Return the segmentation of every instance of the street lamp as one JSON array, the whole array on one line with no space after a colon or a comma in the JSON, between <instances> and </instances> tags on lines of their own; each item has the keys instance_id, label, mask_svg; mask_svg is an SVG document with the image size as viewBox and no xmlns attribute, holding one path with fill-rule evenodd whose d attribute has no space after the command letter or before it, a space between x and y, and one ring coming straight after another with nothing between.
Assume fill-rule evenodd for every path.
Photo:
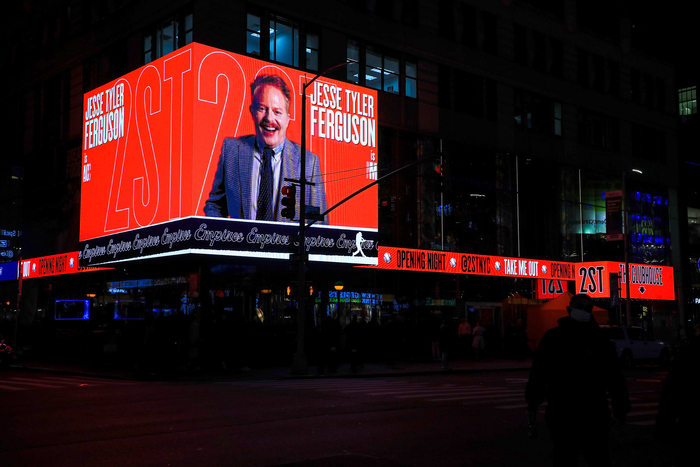
<instances>
[{"instance_id":1,"label":"street lamp","mask_svg":"<svg viewBox=\"0 0 700 467\"><path fill-rule=\"evenodd\" d=\"M627 204L628 200L626 188L626 170L623 170L622 177L622 189L623 211L623 241L625 268L625 283L626 301L625 305L626 309L626 324L631 326L631 307L629 263L628 252L629 247L628 245L629 225L628 206ZM639 169L631 169L632 172L642 174L643 172Z\"/></svg>"}]
</instances>

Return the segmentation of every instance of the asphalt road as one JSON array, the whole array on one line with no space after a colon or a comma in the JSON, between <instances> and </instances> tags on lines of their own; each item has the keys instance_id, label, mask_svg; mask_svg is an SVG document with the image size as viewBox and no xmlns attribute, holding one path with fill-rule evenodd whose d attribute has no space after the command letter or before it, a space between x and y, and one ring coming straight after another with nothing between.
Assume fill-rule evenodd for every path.
<instances>
[{"instance_id":1,"label":"asphalt road","mask_svg":"<svg viewBox=\"0 0 700 467\"><path fill-rule=\"evenodd\" d=\"M551 444L540 413L538 440L526 437L523 393L528 371L394 377L243 381L152 382L126 381L22 371L0 372L0 466L218 466L225 465L258 466L301 465L324 466L542 466L551 463ZM665 373L652 368L631 370L626 376L634 407L627 425L614 429L610 437L615 466L670 466L668 447L654 442L651 435Z\"/></svg>"}]
</instances>

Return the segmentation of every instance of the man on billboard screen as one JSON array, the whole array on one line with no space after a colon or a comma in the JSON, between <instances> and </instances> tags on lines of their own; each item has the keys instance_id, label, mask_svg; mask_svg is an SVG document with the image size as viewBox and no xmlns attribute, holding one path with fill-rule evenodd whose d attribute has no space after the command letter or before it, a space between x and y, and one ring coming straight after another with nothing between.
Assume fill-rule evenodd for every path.
<instances>
[{"instance_id":1,"label":"man on billboard screen","mask_svg":"<svg viewBox=\"0 0 700 467\"><path fill-rule=\"evenodd\" d=\"M283 186L292 184L284 179L300 180L300 146L287 139L286 134L290 119L290 104L291 94L287 85L280 76L264 74L256 77L250 86L252 104L250 110L255 130L255 135L224 139L212 187L204 208L205 215L212 217L225 217L273 221L292 221L280 215L280 193ZM320 171L319 158L307 150L306 157L306 179L313 184L307 186L306 205L318 208L323 213L327 207L325 191Z\"/></svg>"}]
</instances>

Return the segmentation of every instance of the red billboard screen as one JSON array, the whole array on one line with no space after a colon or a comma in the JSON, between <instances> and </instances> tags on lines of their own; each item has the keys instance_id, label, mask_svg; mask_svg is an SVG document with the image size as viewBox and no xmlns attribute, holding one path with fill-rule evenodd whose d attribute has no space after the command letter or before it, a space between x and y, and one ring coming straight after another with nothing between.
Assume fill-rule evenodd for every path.
<instances>
[{"instance_id":1,"label":"red billboard screen","mask_svg":"<svg viewBox=\"0 0 700 467\"><path fill-rule=\"evenodd\" d=\"M217 232L233 231L245 238L257 224L290 224L270 234L285 236L289 226L298 225L299 197L297 193L294 220L282 216L282 188L300 178L301 144L301 96L303 85L316 75L197 44L191 44L84 95L82 179L80 238L82 242L195 216L231 220L229 224L216 223ZM323 211L377 179L377 91L321 77L307 89L306 180L313 183L306 190L307 219ZM377 193L376 185L335 209L316 225L327 237L339 242L338 232L345 228L344 239L361 233L365 252L376 259ZM134 238L121 236L113 241L133 243ZM180 224L171 224L170 232L181 230Z\"/></svg>"},{"instance_id":2,"label":"red billboard screen","mask_svg":"<svg viewBox=\"0 0 700 467\"><path fill-rule=\"evenodd\" d=\"M674 272L672 267L665 266L630 263L630 295L632 299L675 300ZM600 262L596 263L576 263L576 293L585 293L595 298L605 298L610 297L610 273L618 273L620 280L619 298L626 298L627 294L625 263L609 262Z\"/></svg>"}]
</instances>

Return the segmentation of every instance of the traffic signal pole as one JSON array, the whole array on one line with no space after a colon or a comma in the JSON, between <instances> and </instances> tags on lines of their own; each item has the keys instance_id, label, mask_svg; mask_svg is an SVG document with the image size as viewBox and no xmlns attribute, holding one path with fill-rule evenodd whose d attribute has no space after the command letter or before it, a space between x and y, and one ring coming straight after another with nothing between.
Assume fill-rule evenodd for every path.
<instances>
[{"instance_id":1,"label":"traffic signal pole","mask_svg":"<svg viewBox=\"0 0 700 467\"><path fill-rule=\"evenodd\" d=\"M299 239L299 246L297 256L292 259L297 261L298 266L297 331L297 348L293 360L291 372L296 375L304 375L308 373L308 365L304 347L305 343L306 295L305 279L308 257L306 251L306 243L305 239L306 229L306 185L310 184L306 179L306 137L307 115L306 97L308 88L320 77L336 69L355 62L346 62L334 66L325 70L303 85L302 91L301 149L300 178L298 182L300 186Z\"/></svg>"},{"instance_id":2,"label":"traffic signal pole","mask_svg":"<svg viewBox=\"0 0 700 467\"><path fill-rule=\"evenodd\" d=\"M349 61L329 68L317 75L302 86L301 152L300 177L298 181L291 180L299 185L300 190L299 197L300 204L299 221L299 230L298 253L290 255L290 260L298 266L297 306L297 346L292 365L291 373L295 375L303 375L308 374L308 364L305 352L305 331L306 309L306 273L308 257L305 238L306 230L318 221L322 219L330 212L350 199L371 187L403 170L434 159L430 157L423 157L412 163L395 170L371 183L350 195L324 212L318 215L306 225L306 186L314 183L306 181L306 129L307 121L306 99L307 89L319 78L336 69L354 63Z\"/></svg>"}]
</instances>

